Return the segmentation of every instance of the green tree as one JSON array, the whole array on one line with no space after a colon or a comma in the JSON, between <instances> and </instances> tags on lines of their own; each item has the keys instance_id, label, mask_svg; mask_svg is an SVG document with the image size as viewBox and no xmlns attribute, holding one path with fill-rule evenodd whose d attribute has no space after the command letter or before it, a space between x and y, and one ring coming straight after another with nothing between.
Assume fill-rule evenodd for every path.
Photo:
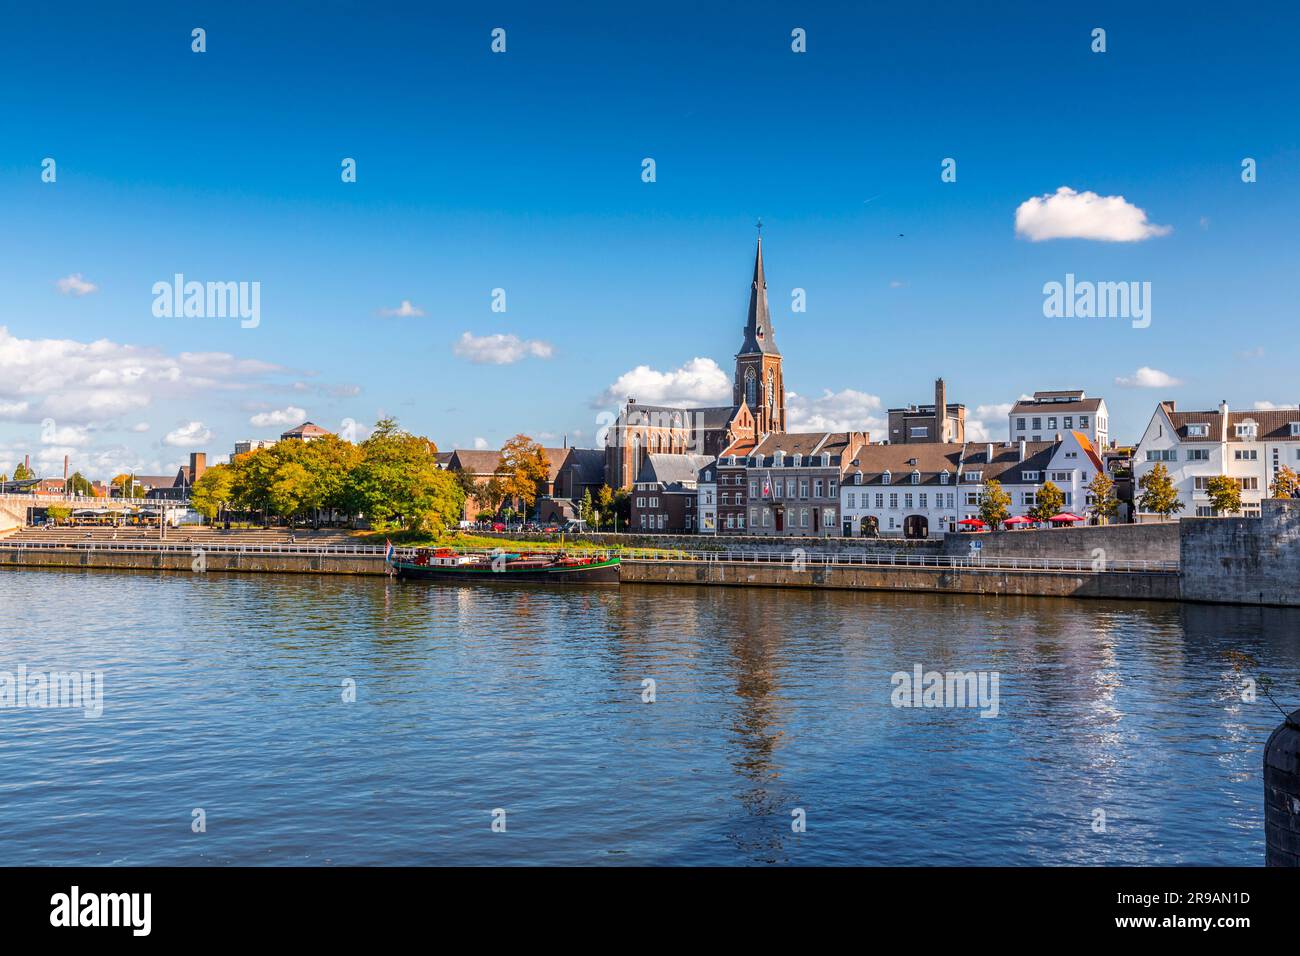
<instances>
[{"instance_id":1,"label":"green tree","mask_svg":"<svg viewBox=\"0 0 1300 956\"><path fill-rule=\"evenodd\" d=\"M94 496L94 488L90 481L78 471L69 476L66 492L73 494L87 496Z\"/></svg>"},{"instance_id":2,"label":"green tree","mask_svg":"<svg viewBox=\"0 0 1300 956\"><path fill-rule=\"evenodd\" d=\"M1278 470L1270 486L1270 496L1276 498L1285 498L1292 497L1296 490L1300 488L1300 475L1288 466L1282 465Z\"/></svg>"},{"instance_id":3,"label":"green tree","mask_svg":"<svg viewBox=\"0 0 1300 956\"><path fill-rule=\"evenodd\" d=\"M399 428L395 420L389 418L378 422L373 433L361 446L362 458L350 475L350 498L356 506L355 511L363 513L378 527L389 525L438 534L460 519L464 507L465 495L455 477L438 466L427 439L412 435Z\"/></svg>"},{"instance_id":4,"label":"green tree","mask_svg":"<svg viewBox=\"0 0 1300 956\"><path fill-rule=\"evenodd\" d=\"M610 526L614 513L614 491L605 483L597 492L596 501L601 522L603 526Z\"/></svg>"},{"instance_id":5,"label":"green tree","mask_svg":"<svg viewBox=\"0 0 1300 956\"><path fill-rule=\"evenodd\" d=\"M507 495L501 480L494 476L478 486L474 496L481 502L491 514L495 515Z\"/></svg>"},{"instance_id":6,"label":"green tree","mask_svg":"<svg viewBox=\"0 0 1300 956\"><path fill-rule=\"evenodd\" d=\"M232 486L235 472L231 465L218 464L208 468L192 486L190 502L191 506L209 521L213 521L232 502Z\"/></svg>"},{"instance_id":7,"label":"green tree","mask_svg":"<svg viewBox=\"0 0 1300 956\"><path fill-rule=\"evenodd\" d=\"M1138 499L1138 507L1142 511L1159 515L1166 519L1184 508L1184 503L1177 497L1177 490L1163 463L1158 463L1140 478L1138 484L1141 494Z\"/></svg>"},{"instance_id":8,"label":"green tree","mask_svg":"<svg viewBox=\"0 0 1300 956\"><path fill-rule=\"evenodd\" d=\"M24 463L20 462L15 466L13 473L13 480L20 481L30 479L35 477L34 473Z\"/></svg>"},{"instance_id":9,"label":"green tree","mask_svg":"<svg viewBox=\"0 0 1300 956\"><path fill-rule=\"evenodd\" d=\"M1097 519L1099 524L1104 524L1115 517L1118 511L1118 500L1116 496L1114 483L1104 471L1098 471L1086 489L1091 498L1091 502L1088 507L1089 513Z\"/></svg>"},{"instance_id":10,"label":"green tree","mask_svg":"<svg viewBox=\"0 0 1300 956\"><path fill-rule=\"evenodd\" d=\"M1060 512L1064 505L1064 495L1060 488L1050 481L1046 481L1035 494L1035 503L1029 512L1029 516L1040 522L1044 522Z\"/></svg>"},{"instance_id":11,"label":"green tree","mask_svg":"<svg viewBox=\"0 0 1300 956\"><path fill-rule=\"evenodd\" d=\"M71 515L71 508L64 506L51 506L46 509L47 517L52 520L57 524L61 524L67 521Z\"/></svg>"},{"instance_id":12,"label":"green tree","mask_svg":"<svg viewBox=\"0 0 1300 956\"><path fill-rule=\"evenodd\" d=\"M989 479L984 482L981 495L979 510L980 517L984 522L995 530L1010 516L1011 496L1003 490L1002 484L995 479Z\"/></svg>"},{"instance_id":13,"label":"green tree","mask_svg":"<svg viewBox=\"0 0 1300 956\"><path fill-rule=\"evenodd\" d=\"M480 488L473 474L459 467L447 469L449 474L453 476L466 497L477 497L481 499Z\"/></svg>"},{"instance_id":14,"label":"green tree","mask_svg":"<svg viewBox=\"0 0 1300 956\"><path fill-rule=\"evenodd\" d=\"M1240 512L1242 503L1240 485L1230 476L1218 475L1210 478L1206 483L1206 489L1212 506L1217 514L1234 514Z\"/></svg>"},{"instance_id":15,"label":"green tree","mask_svg":"<svg viewBox=\"0 0 1300 956\"><path fill-rule=\"evenodd\" d=\"M578 514L580 519L586 523L590 527L594 527L596 522L596 508L589 488L584 491L583 497L579 503Z\"/></svg>"}]
</instances>

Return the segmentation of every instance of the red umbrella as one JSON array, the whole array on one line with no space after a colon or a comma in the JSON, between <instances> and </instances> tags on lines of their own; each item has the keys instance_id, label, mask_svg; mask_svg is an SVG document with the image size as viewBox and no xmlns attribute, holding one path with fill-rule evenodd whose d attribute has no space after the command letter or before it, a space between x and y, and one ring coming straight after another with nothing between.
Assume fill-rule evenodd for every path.
<instances>
[{"instance_id":1,"label":"red umbrella","mask_svg":"<svg viewBox=\"0 0 1300 956\"><path fill-rule=\"evenodd\" d=\"M1006 520L1003 524L1008 526L1034 523L1032 519L1022 516L1016 516Z\"/></svg>"},{"instance_id":2,"label":"red umbrella","mask_svg":"<svg viewBox=\"0 0 1300 956\"><path fill-rule=\"evenodd\" d=\"M1084 518L1070 513L1064 512L1053 516L1049 520L1052 522L1076 522L1085 520Z\"/></svg>"},{"instance_id":3,"label":"red umbrella","mask_svg":"<svg viewBox=\"0 0 1300 956\"><path fill-rule=\"evenodd\" d=\"M986 525L982 520L974 518L967 518L957 522L958 525L961 525L977 527L982 527Z\"/></svg>"}]
</instances>

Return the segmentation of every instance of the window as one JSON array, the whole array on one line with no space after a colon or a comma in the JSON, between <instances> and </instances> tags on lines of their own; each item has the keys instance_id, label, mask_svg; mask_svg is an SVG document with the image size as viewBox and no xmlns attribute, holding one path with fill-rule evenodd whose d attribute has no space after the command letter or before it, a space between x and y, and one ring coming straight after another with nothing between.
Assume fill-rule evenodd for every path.
<instances>
[{"instance_id":1,"label":"window","mask_svg":"<svg viewBox=\"0 0 1300 956\"><path fill-rule=\"evenodd\" d=\"M1237 449L1234 453L1235 460L1242 461L1254 461L1258 459L1258 451L1255 449Z\"/></svg>"},{"instance_id":2,"label":"window","mask_svg":"<svg viewBox=\"0 0 1300 956\"><path fill-rule=\"evenodd\" d=\"M920 484L921 476L919 472L914 470L911 475L911 483L914 485Z\"/></svg>"},{"instance_id":3,"label":"window","mask_svg":"<svg viewBox=\"0 0 1300 956\"><path fill-rule=\"evenodd\" d=\"M965 492L965 501L967 506L978 506L980 503L980 497L978 492Z\"/></svg>"},{"instance_id":4,"label":"window","mask_svg":"<svg viewBox=\"0 0 1300 956\"><path fill-rule=\"evenodd\" d=\"M1035 431L1042 427L1041 423L1043 419L1036 417L1032 421L1032 427Z\"/></svg>"},{"instance_id":5,"label":"window","mask_svg":"<svg viewBox=\"0 0 1300 956\"><path fill-rule=\"evenodd\" d=\"M1063 425L1065 429L1071 429L1073 426L1073 421L1072 416L1065 416L1063 420Z\"/></svg>"},{"instance_id":6,"label":"window","mask_svg":"<svg viewBox=\"0 0 1300 956\"><path fill-rule=\"evenodd\" d=\"M1017 424L1016 425L1016 430L1024 430L1026 427L1026 419L1022 417L1016 419Z\"/></svg>"},{"instance_id":7,"label":"window","mask_svg":"<svg viewBox=\"0 0 1300 956\"><path fill-rule=\"evenodd\" d=\"M977 483L982 481L982 471L967 471L964 476L967 482Z\"/></svg>"},{"instance_id":8,"label":"window","mask_svg":"<svg viewBox=\"0 0 1300 956\"><path fill-rule=\"evenodd\" d=\"M1089 428L1089 416L1085 415L1079 415L1079 424L1080 428L1085 429Z\"/></svg>"},{"instance_id":9,"label":"window","mask_svg":"<svg viewBox=\"0 0 1300 956\"><path fill-rule=\"evenodd\" d=\"M1204 423L1193 423L1187 425L1187 433L1188 437L1208 437L1208 424Z\"/></svg>"},{"instance_id":10,"label":"window","mask_svg":"<svg viewBox=\"0 0 1300 956\"><path fill-rule=\"evenodd\" d=\"M1300 422L1289 422L1289 432L1291 437L1300 437Z\"/></svg>"},{"instance_id":11,"label":"window","mask_svg":"<svg viewBox=\"0 0 1300 956\"><path fill-rule=\"evenodd\" d=\"M796 481L794 478L790 478L785 481L786 491L786 497L792 498L795 497L796 491Z\"/></svg>"},{"instance_id":12,"label":"window","mask_svg":"<svg viewBox=\"0 0 1300 956\"><path fill-rule=\"evenodd\" d=\"M819 498L823 497L823 483L822 479L815 479L813 483L814 493L814 497Z\"/></svg>"},{"instance_id":13,"label":"window","mask_svg":"<svg viewBox=\"0 0 1300 956\"><path fill-rule=\"evenodd\" d=\"M919 493L919 507L923 509L928 508L927 499L927 493Z\"/></svg>"},{"instance_id":14,"label":"window","mask_svg":"<svg viewBox=\"0 0 1300 956\"><path fill-rule=\"evenodd\" d=\"M1203 448L1196 449L1189 449L1187 453L1187 461L1209 461L1209 449Z\"/></svg>"},{"instance_id":15,"label":"window","mask_svg":"<svg viewBox=\"0 0 1300 956\"><path fill-rule=\"evenodd\" d=\"M1049 417L1047 420L1047 429L1052 430L1057 428L1057 417Z\"/></svg>"},{"instance_id":16,"label":"window","mask_svg":"<svg viewBox=\"0 0 1300 956\"><path fill-rule=\"evenodd\" d=\"M640 528L645 529L647 525L647 515L644 513L640 513Z\"/></svg>"},{"instance_id":17,"label":"window","mask_svg":"<svg viewBox=\"0 0 1300 956\"><path fill-rule=\"evenodd\" d=\"M949 484L950 477L950 473L946 470L941 473L940 478L941 484L945 485Z\"/></svg>"},{"instance_id":18,"label":"window","mask_svg":"<svg viewBox=\"0 0 1300 956\"><path fill-rule=\"evenodd\" d=\"M802 508L800 511L800 528L809 528L809 508Z\"/></svg>"},{"instance_id":19,"label":"window","mask_svg":"<svg viewBox=\"0 0 1300 956\"><path fill-rule=\"evenodd\" d=\"M856 495L853 493L849 493L847 497L847 507L850 509L856 509Z\"/></svg>"},{"instance_id":20,"label":"window","mask_svg":"<svg viewBox=\"0 0 1300 956\"><path fill-rule=\"evenodd\" d=\"M729 504L729 493L723 492L720 497L720 503L723 507Z\"/></svg>"},{"instance_id":21,"label":"window","mask_svg":"<svg viewBox=\"0 0 1300 956\"><path fill-rule=\"evenodd\" d=\"M756 479L751 479L749 485L749 493L751 498L758 496L758 483Z\"/></svg>"},{"instance_id":22,"label":"window","mask_svg":"<svg viewBox=\"0 0 1300 956\"><path fill-rule=\"evenodd\" d=\"M926 438L929 434L929 428L925 426L920 426L918 427L911 427L909 430L909 437L914 438Z\"/></svg>"},{"instance_id":23,"label":"window","mask_svg":"<svg viewBox=\"0 0 1300 956\"><path fill-rule=\"evenodd\" d=\"M889 496L889 509L897 509L898 505L898 493L891 493Z\"/></svg>"},{"instance_id":24,"label":"window","mask_svg":"<svg viewBox=\"0 0 1300 956\"><path fill-rule=\"evenodd\" d=\"M644 508L646 500L644 497L636 497L636 505L638 509Z\"/></svg>"},{"instance_id":25,"label":"window","mask_svg":"<svg viewBox=\"0 0 1300 956\"><path fill-rule=\"evenodd\" d=\"M1036 492L1022 492L1022 507L1029 508L1033 507L1036 501Z\"/></svg>"},{"instance_id":26,"label":"window","mask_svg":"<svg viewBox=\"0 0 1300 956\"><path fill-rule=\"evenodd\" d=\"M823 528L833 528L836 523L836 510L833 508L826 508L823 512Z\"/></svg>"},{"instance_id":27,"label":"window","mask_svg":"<svg viewBox=\"0 0 1300 956\"><path fill-rule=\"evenodd\" d=\"M734 529L735 525L734 520L734 514L728 513L726 517L726 527L729 529Z\"/></svg>"},{"instance_id":28,"label":"window","mask_svg":"<svg viewBox=\"0 0 1300 956\"><path fill-rule=\"evenodd\" d=\"M1202 492L1207 490L1209 478L1208 476L1196 476L1194 479L1194 491L1198 491Z\"/></svg>"},{"instance_id":29,"label":"window","mask_svg":"<svg viewBox=\"0 0 1300 956\"><path fill-rule=\"evenodd\" d=\"M1234 479L1240 489L1244 491L1258 491L1258 477L1248 477L1246 478L1238 478Z\"/></svg>"},{"instance_id":30,"label":"window","mask_svg":"<svg viewBox=\"0 0 1300 956\"><path fill-rule=\"evenodd\" d=\"M1024 471L1022 474L1022 480L1025 482L1039 482L1041 479L1041 472L1037 471Z\"/></svg>"},{"instance_id":31,"label":"window","mask_svg":"<svg viewBox=\"0 0 1300 956\"><path fill-rule=\"evenodd\" d=\"M855 472L854 479L854 484L859 486L862 482L862 472Z\"/></svg>"},{"instance_id":32,"label":"window","mask_svg":"<svg viewBox=\"0 0 1300 956\"><path fill-rule=\"evenodd\" d=\"M1068 483L1072 481L1072 472L1051 472L1051 479L1053 482Z\"/></svg>"},{"instance_id":33,"label":"window","mask_svg":"<svg viewBox=\"0 0 1300 956\"><path fill-rule=\"evenodd\" d=\"M800 467L802 460L802 454L793 454L793 467Z\"/></svg>"},{"instance_id":34,"label":"window","mask_svg":"<svg viewBox=\"0 0 1300 956\"><path fill-rule=\"evenodd\" d=\"M1253 439L1256 433L1256 423L1252 422L1247 422L1236 425L1236 433L1237 437Z\"/></svg>"},{"instance_id":35,"label":"window","mask_svg":"<svg viewBox=\"0 0 1300 956\"><path fill-rule=\"evenodd\" d=\"M910 510L913 508L913 496L910 492L904 495L904 505L905 509Z\"/></svg>"},{"instance_id":36,"label":"window","mask_svg":"<svg viewBox=\"0 0 1300 956\"><path fill-rule=\"evenodd\" d=\"M804 499L808 499L809 483L807 478L802 478L799 485L800 489L799 494L800 498Z\"/></svg>"},{"instance_id":37,"label":"window","mask_svg":"<svg viewBox=\"0 0 1300 956\"><path fill-rule=\"evenodd\" d=\"M1202 506L1196 506L1196 516L1201 517L1214 517L1214 509L1210 506Z\"/></svg>"},{"instance_id":38,"label":"window","mask_svg":"<svg viewBox=\"0 0 1300 956\"><path fill-rule=\"evenodd\" d=\"M879 509L883 508L884 504L884 495L878 492L875 496L875 507Z\"/></svg>"},{"instance_id":39,"label":"window","mask_svg":"<svg viewBox=\"0 0 1300 956\"><path fill-rule=\"evenodd\" d=\"M828 492L827 497L836 498L838 494L838 480L833 478L828 480Z\"/></svg>"},{"instance_id":40,"label":"window","mask_svg":"<svg viewBox=\"0 0 1300 956\"><path fill-rule=\"evenodd\" d=\"M772 511L768 508L764 508L762 516L763 527L770 527L771 525Z\"/></svg>"},{"instance_id":41,"label":"window","mask_svg":"<svg viewBox=\"0 0 1300 956\"><path fill-rule=\"evenodd\" d=\"M887 485L891 483L891 473L887 470L882 473L881 479L881 483Z\"/></svg>"},{"instance_id":42,"label":"window","mask_svg":"<svg viewBox=\"0 0 1300 956\"><path fill-rule=\"evenodd\" d=\"M750 524L751 527L758 525L758 514L756 508L749 508Z\"/></svg>"},{"instance_id":43,"label":"window","mask_svg":"<svg viewBox=\"0 0 1300 956\"><path fill-rule=\"evenodd\" d=\"M1146 451L1146 462L1171 461L1176 461L1176 449L1156 449Z\"/></svg>"},{"instance_id":44,"label":"window","mask_svg":"<svg viewBox=\"0 0 1300 956\"><path fill-rule=\"evenodd\" d=\"M651 497L649 500L649 508L659 508L659 501L658 497Z\"/></svg>"},{"instance_id":45,"label":"window","mask_svg":"<svg viewBox=\"0 0 1300 956\"><path fill-rule=\"evenodd\" d=\"M743 511L736 516L738 529L745 529L745 515Z\"/></svg>"}]
</instances>

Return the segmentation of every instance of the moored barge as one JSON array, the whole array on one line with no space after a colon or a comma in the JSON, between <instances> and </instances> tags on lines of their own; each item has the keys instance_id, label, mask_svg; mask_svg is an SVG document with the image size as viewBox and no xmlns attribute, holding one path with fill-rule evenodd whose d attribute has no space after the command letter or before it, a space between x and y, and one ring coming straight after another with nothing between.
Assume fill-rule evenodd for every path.
<instances>
[{"instance_id":1,"label":"moored barge","mask_svg":"<svg viewBox=\"0 0 1300 956\"><path fill-rule=\"evenodd\" d=\"M554 583L619 583L620 558L606 555L578 556L560 552L542 552L471 554L444 549L417 549L411 554L390 559L390 565L398 578L428 580L537 582Z\"/></svg>"}]
</instances>

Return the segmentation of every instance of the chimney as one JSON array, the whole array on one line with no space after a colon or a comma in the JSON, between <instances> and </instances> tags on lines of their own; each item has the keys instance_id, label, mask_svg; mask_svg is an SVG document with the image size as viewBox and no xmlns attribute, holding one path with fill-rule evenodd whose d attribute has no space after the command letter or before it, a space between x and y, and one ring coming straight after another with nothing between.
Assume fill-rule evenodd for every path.
<instances>
[{"instance_id":1,"label":"chimney","mask_svg":"<svg viewBox=\"0 0 1300 956\"><path fill-rule=\"evenodd\" d=\"M69 456L65 454L64 459L63 473L64 485L64 493L67 494L67 485L69 474Z\"/></svg>"},{"instance_id":2,"label":"chimney","mask_svg":"<svg viewBox=\"0 0 1300 956\"><path fill-rule=\"evenodd\" d=\"M191 453L190 458L190 481L191 485L196 482L206 470L206 453Z\"/></svg>"},{"instance_id":3,"label":"chimney","mask_svg":"<svg viewBox=\"0 0 1300 956\"><path fill-rule=\"evenodd\" d=\"M1027 444L1026 440L1022 438L1019 442L1019 461L1022 462L1026 460Z\"/></svg>"},{"instance_id":4,"label":"chimney","mask_svg":"<svg viewBox=\"0 0 1300 956\"><path fill-rule=\"evenodd\" d=\"M988 443L986 447L986 463L991 465L994 459L994 447L992 443Z\"/></svg>"},{"instance_id":5,"label":"chimney","mask_svg":"<svg viewBox=\"0 0 1300 956\"><path fill-rule=\"evenodd\" d=\"M24 468L30 471L30 454L24 456Z\"/></svg>"},{"instance_id":6,"label":"chimney","mask_svg":"<svg viewBox=\"0 0 1300 956\"><path fill-rule=\"evenodd\" d=\"M1062 440L1062 434L1056 431L1054 441L1059 444Z\"/></svg>"},{"instance_id":7,"label":"chimney","mask_svg":"<svg viewBox=\"0 0 1300 956\"><path fill-rule=\"evenodd\" d=\"M946 442L947 422L946 399L946 392L944 380L940 376L935 383L935 406L936 442Z\"/></svg>"},{"instance_id":8,"label":"chimney","mask_svg":"<svg viewBox=\"0 0 1300 956\"><path fill-rule=\"evenodd\" d=\"M1222 399L1219 406L1220 422L1220 441L1225 443L1228 439L1228 430L1229 408L1227 401Z\"/></svg>"}]
</instances>

